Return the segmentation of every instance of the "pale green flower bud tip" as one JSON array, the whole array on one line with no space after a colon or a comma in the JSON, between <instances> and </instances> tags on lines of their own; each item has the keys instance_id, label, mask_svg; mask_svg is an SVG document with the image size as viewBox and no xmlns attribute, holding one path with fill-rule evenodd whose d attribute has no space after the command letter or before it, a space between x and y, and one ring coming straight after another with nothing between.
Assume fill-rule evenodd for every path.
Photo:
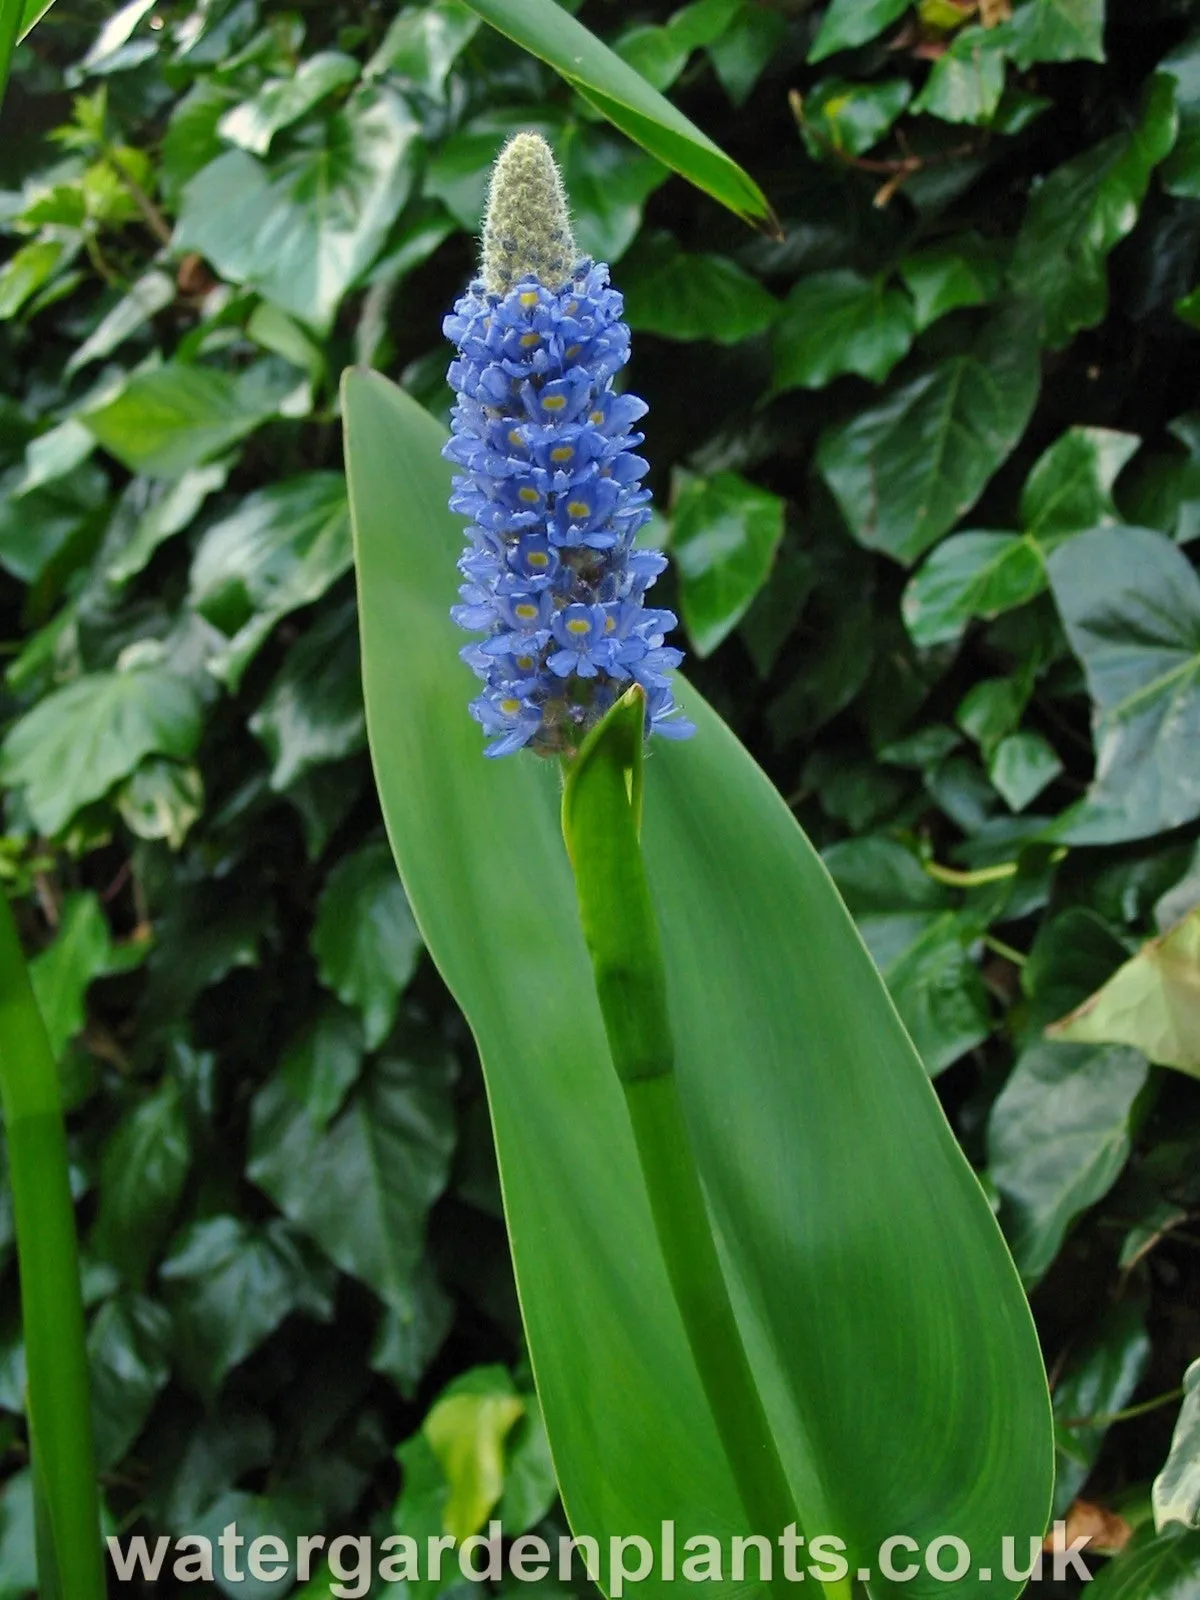
<instances>
[{"instance_id":1,"label":"pale green flower bud tip","mask_svg":"<svg viewBox=\"0 0 1200 1600\"><path fill-rule=\"evenodd\" d=\"M502 149L493 167L482 234L482 277L487 290L504 296L521 279L531 275L548 287L556 290L568 279L577 259L564 185L550 146L540 134L525 132L516 134Z\"/></svg>"}]
</instances>

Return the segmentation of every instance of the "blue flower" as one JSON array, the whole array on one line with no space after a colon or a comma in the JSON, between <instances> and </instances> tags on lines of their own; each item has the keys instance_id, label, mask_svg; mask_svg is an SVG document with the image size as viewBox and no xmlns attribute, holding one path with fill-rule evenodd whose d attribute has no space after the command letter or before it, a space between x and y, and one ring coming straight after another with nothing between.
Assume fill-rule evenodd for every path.
<instances>
[{"instance_id":1,"label":"blue flower","mask_svg":"<svg viewBox=\"0 0 1200 1600\"><path fill-rule=\"evenodd\" d=\"M629 357L629 333L606 266L584 260L556 287L526 273L503 293L475 281L445 320L445 332L458 349L448 374L458 396L445 455L459 468L450 505L469 522L456 623L485 637L461 653L485 686L470 708L491 740L486 753L497 757L527 746L543 756L572 750L633 680L647 695L647 732L685 738L693 726L677 715L668 674L683 656L663 641L677 621L671 612L645 606L645 595L667 564L658 551L634 548L637 535L650 519L647 462L635 453L644 436L635 427L648 409L640 398L613 390L613 378Z\"/></svg>"}]
</instances>

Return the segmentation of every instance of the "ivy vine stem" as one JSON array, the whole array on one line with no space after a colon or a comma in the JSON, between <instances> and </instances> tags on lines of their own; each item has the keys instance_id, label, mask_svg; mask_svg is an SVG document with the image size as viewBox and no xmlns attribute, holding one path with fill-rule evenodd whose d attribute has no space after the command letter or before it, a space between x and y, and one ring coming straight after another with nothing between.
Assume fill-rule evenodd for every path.
<instances>
[{"instance_id":1,"label":"ivy vine stem","mask_svg":"<svg viewBox=\"0 0 1200 1600\"><path fill-rule=\"evenodd\" d=\"M106 1590L92 1434L84 1323L64 1121L57 1068L24 960L8 897L0 893L0 1092L17 1242L27 1374L26 1405L33 1470L39 1580L42 1600L103 1600Z\"/></svg>"}]
</instances>

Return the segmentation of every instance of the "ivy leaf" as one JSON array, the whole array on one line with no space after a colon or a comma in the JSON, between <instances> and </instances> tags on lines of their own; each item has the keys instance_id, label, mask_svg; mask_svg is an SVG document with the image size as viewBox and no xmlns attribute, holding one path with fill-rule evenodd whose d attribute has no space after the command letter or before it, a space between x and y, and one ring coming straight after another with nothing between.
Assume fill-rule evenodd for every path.
<instances>
[{"instance_id":1,"label":"ivy leaf","mask_svg":"<svg viewBox=\"0 0 1200 1600\"><path fill-rule=\"evenodd\" d=\"M175 361L128 378L116 396L78 416L102 446L132 472L175 479L230 447L279 411L295 387L295 375L273 362L263 362L237 375Z\"/></svg>"},{"instance_id":2,"label":"ivy leaf","mask_svg":"<svg viewBox=\"0 0 1200 1600\"><path fill-rule=\"evenodd\" d=\"M235 691L246 668L283 615L320 598L351 565L352 555L344 478L332 472L310 472L250 494L233 513L210 527L199 545L191 569L190 604L229 637L228 645L210 662L210 669Z\"/></svg>"},{"instance_id":3,"label":"ivy leaf","mask_svg":"<svg viewBox=\"0 0 1200 1600\"><path fill-rule=\"evenodd\" d=\"M414 974L423 944L385 842L380 840L343 859L329 875L320 900L311 943L322 982L344 1002L362 1012L368 1049L374 1049L386 1038L395 1020L400 996Z\"/></svg>"},{"instance_id":4,"label":"ivy leaf","mask_svg":"<svg viewBox=\"0 0 1200 1600\"><path fill-rule=\"evenodd\" d=\"M1077 330L1090 327L1103 320L1108 303L1105 263L1110 252L1133 228L1153 170L1172 147L1177 129L1173 81L1163 75L1153 78L1141 121L1131 132L1114 135L1057 168L1033 193L1017 240L1010 275L1015 291L1038 301L1044 310L1047 343L1053 350L1065 346Z\"/></svg>"},{"instance_id":5,"label":"ivy leaf","mask_svg":"<svg viewBox=\"0 0 1200 1600\"><path fill-rule=\"evenodd\" d=\"M841 50L852 48L873 40L909 8L909 0L832 0L824 14L817 37L809 53L808 60L815 63Z\"/></svg>"},{"instance_id":6,"label":"ivy leaf","mask_svg":"<svg viewBox=\"0 0 1200 1600\"><path fill-rule=\"evenodd\" d=\"M451 67L480 27L479 18L458 0L436 0L436 3L419 8L404 7L393 18L381 43L363 71L367 80L389 72L431 98L441 100Z\"/></svg>"},{"instance_id":7,"label":"ivy leaf","mask_svg":"<svg viewBox=\"0 0 1200 1600\"><path fill-rule=\"evenodd\" d=\"M192 825L202 815L204 804L203 782L198 768L154 757L142 762L123 786L118 796L118 808L123 819L133 834L142 839L166 841L174 851L181 848Z\"/></svg>"},{"instance_id":8,"label":"ivy leaf","mask_svg":"<svg viewBox=\"0 0 1200 1600\"><path fill-rule=\"evenodd\" d=\"M803 277L791 291L779 316L773 340L774 356L773 388L776 393L795 387L821 388L839 374L853 372L880 383L909 350L914 334L912 307L904 291L886 288L882 277L869 281L850 271L840 270Z\"/></svg>"},{"instance_id":9,"label":"ivy leaf","mask_svg":"<svg viewBox=\"0 0 1200 1600\"><path fill-rule=\"evenodd\" d=\"M989 478L1021 437L1037 397L1040 372L1035 326L1026 312L1016 309L990 321L971 348L936 365L821 437L816 461L857 541L908 565L936 541L975 502Z\"/></svg>"},{"instance_id":10,"label":"ivy leaf","mask_svg":"<svg viewBox=\"0 0 1200 1600\"><path fill-rule=\"evenodd\" d=\"M269 79L252 98L224 113L217 126L218 132L225 140L256 155L266 155L275 134L293 125L330 94L356 80L359 75L359 64L354 58L337 51L324 51L302 60L291 78Z\"/></svg>"},{"instance_id":11,"label":"ivy leaf","mask_svg":"<svg viewBox=\"0 0 1200 1600\"><path fill-rule=\"evenodd\" d=\"M1041 735L1031 731L1018 731L1001 739L990 757L988 771L991 782L1014 813L1022 811L1063 771L1063 764L1054 749Z\"/></svg>"},{"instance_id":12,"label":"ivy leaf","mask_svg":"<svg viewBox=\"0 0 1200 1600\"><path fill-rule=\"evenodd\" d=\"M871 836L833 845L822 856L848 907L931 1076L935 1076L988 1036L989 1011L986 990L966 948L974 933L953 909L950 895L925 872L913 854L896 841L880 836Z\"/></svg>"},{"instance_id":13,"label":"ivy leaf","mask_svg":"<svg viewBox=\"0 0 1200 1600\"><path fill-rule=\"evenodd\" d=\"M1054 1260L1073 1219L1106 1194L1123 1169L1131 1148L1130 1119L1134 1102L1147 1080L1147 1060L1133 1049L1036 1041L1023 1052L993 1106L988 1123L988 1170L1002 1197L1001 1220L1025 1284L1035 1284Z\"/></svg>"},{"instance_id":14,"label":"ivy leaf","mask_svg":"<svg viewBox=\"0 0 1200 1600\"><path fill-rule=\"evenodd\" d=\"M1152 1492L1155 1526L1160 1533L1173 1522L1188 1528L1200 1528L1200 1359L1191 1362L1184 1377L1184 1393L1167 1461L1153 1483Z\"/></svg>"},{"instance_id":15,"label":"ivy leaf","mask_svg":"<svg viewBox=\"0 0 1200 1600\"><path fill-rule=\"evenodd\" d=\"M1103 63L1104 0L1030 0L1014 12L1010 31L1014 40L1013 57L1023 71L1036 62L1055 62L1082 59Z\"/></svg>"},{"instance_id":16,"label":"ivy leaf","mask_svg":"<svg viewBox=\"0 0 1200 1600\"><path fill-rule=\"evenodd\" d=\"M194 752L201 733L201 704L192 683L154 663L84 676L43 698L13 726L0 749L0 783L24 789L25 803L36 826L49 837L60 833L81 808L103 797L148 755L162 754L185 762Z\"/></svg>"},{"instance_id":17,"label":"ivy leaf","mask_svg":"<svg viewBox=\"0 0 1200 1600\"><path fill-rule=\"evenodd\" d=\"M192 1159L192 1142L180 1084L175 1077L164 1077L159 1086L124 1115L106 1144L101 1161L98 1211L90 1242L94 1252L117 1267L128 1286L141 1289L157 1253L167 1239Z\"/></svg>"},{"instance_id":18,"label":"ivy leaf","mask_svg":"<svg viewBox=\"0 0 1200 1600\"><path fill-rule=\"evenodd\" d=\"M903 618L913 643L923 648L957 641L973 617L991 618L1030 600L1047 586L1042 554L1035 541L1016 533L968 531L950 537L938 545L906 587L902 604Z\"/></svg>"},{"instance_id":19,"label":"ivy leaf","mask_svg":"<svg viewBox=\"0 0 1200 1600\"><path fill-rule=\"evenodd\" d=\"M1179 133L1173 148L1164 160L1161 171L1162 183L1167 192L1181 198L1200 198L1200 32L1192 35L1161 61L1156 70L1173 80L1179 117Z\"/></svg>"},{"instance_id":20,"label":"ivy leaf","mask_svg":"<svg viewBox=\"0 0 1200 1600\"><path fill-rule=\"evenodd\" d=\"M177 286L169 275L156 269L152 269L140 277L123 297L116 302L66 362L65 373L68 377L85 365L109 354L174 300Z\"/></svg>"},{"instance_id":21,"label":"ivy leaf","mask_svg":"<svg viewBox=\"0 0 1200 1600\"><path fill-rule=\"evenodd\" d=\"M1020 507L1024 527L1051 549L1053 535L1077 532L1120 520L1111 492L1118 475L1142 443L1139 436L1098 427L1070 427L1036 461L1022 491Z\"/></svg>"},{"instance_id":22,"label":"ivy leaf","mask_svg":"<svg viewBox=\"0 0 1200 1600\"><path fill-rule=\"evenodd\" d=\"M832 152L852 157L864 154L883 138L907 106L912 96L912 87L906 79L895 78L876 83L863 83L836 77L820 82L799 101L795 101L801 134L809 154L817 161Z\"/></svg>"},{"instance_id":23,"label":"ivy leaf","mask_svg":"<svg viewBox=\"0 0 1200 1600\"><path fill-rule=\"evenodd\" d=\"M204 166L182 192L174 249L201 253L229 282L250 286L317 332L328 333L342 297L375 258L412 188L420 127L402 99L388 88L364 87L338 112L299 131L288 154L267 166L242 150L232 150Z\"/></svg>"},{"instance_id":24,"label":"ivy leaf","mask_svg":"<svg viewBox=\"0 0 1200 1600\"><path fill-rule=\"evenodd\" d=\"M359 671L359 652L355 606L351 601L328 612L290 650L284 664L248 725L272 758L271 787L282 791L315 766L339 760L363 748L366 741Z\"/></svg>"},{"instance_id":25,"label":"ivy leaf","mask_svg":"<svg viewBox=\"0 0 1200 1600\"><path fill-rule=\"evenodd\" d=\"M89 1329L87 1345L90 1369L92 1412L98 1470L108 1471L123 1459L140 1434L156 1399L169 1382L171 1319L164 1307L140 1295L122 1294L108 1301L95 1316Z\"/></svg>"},{"instance_id":26,"label":"ivy leaf","mask_svg":"<svg viewBox=\"0 0 1200 1600\"><path fill-rule=\"evenodd\" d=\"M1200 1078L1200 911L1194 911L1166 933L1147 942L1077 1009L1046 1029L1054 1037L1081 1043L1129 1044L1156 1064L1174 1067Z\"/></svg>"},{"instance_id":27,"label":"ivy leaf","mask_svg":"<svg viewBox=\"0 0 1200 1600\"><path fill-rule=\"evenodd\" d=\"M68 894L61 907L54 942L29 963L29 975L55 1058L59 1057L69 1040L81 1030L86 1019L86 993L93 979L113 970L119 963L115 958L108 925L97 896L91 891Z\"/></svg>"},{"instance_id":28,"label":"ivy leaf","mask_svg":"<svg viewBox=\"0 0 1200 1600\"><path fill-rule=\"evenodd\" d=\"M775 11L754 5L743 5L731 24L721 36L707 45L707 53L719 80L735 106L742 106L747 100L765 67L773 57L787 31L787 19Z\"/></svg>"},{"instance_id":29,"label":"ivy leaf","mask_svg":"<svg viewBox=\"0 0 1200 1600\"><path fill-rule=\"evenodd\" d=\"M254 1098L248 1176L344 1271L368 1284L387 1305L410 1315L424 1251L427 1213L446 1186L455 1137L450 1092L454 1064L448 1057L416 1048L410 1053L387 1053L374 1062L332 1121L325 1120L329 1100L313 1101L313 1080L299 1070L303 1059L294 1055Z\"/></svg>"},{"instance_id":30,"label":"ivy leaf","mask_svg":"<svg viewBox=\"0 0 1200 1600\"><path fill-rule=\"evenodd\" d=\"M1148 1528L1138 1532L1125 1551L1109 1563L1096 1578L1094 1590L1088 1590L1093 1600L1191 1600L1197 1566L1200 1561L1200 1530L1178 1535L1174 1531L1155 1537Z\"/></svg>"},{"instance_id":31,"label":"ivy leaf","mask_svg":"<svg viewBox=\"0 0 1200 1600\"><path fill-rule=\"evenodd\" d=\"M964 233L951 242L932 245L903 259L898 270L913 299L916 330L920 331L953 309L991 302L999 292L1003 276L1000 264L990 247L976 234Z\"/></svg>"},{"instance_id":32,"label":"ivy leaf","mask_svg":"<svg viewBox=\"0 0 1200 1600\"><path fill-rule=\"evenodd\" d=\"M1063 542L1049 558L1050 583L1072 649L1083 665L1092 701L1096 772L1089 794L1056 825L1056 835L1076 843L1106 843L1141 838L1185 823L1200 815L1200 779L1192 753L1200 728L1200 579L1178 546L1157 531L1127 527L1096 529Z\"/></svg>"},{"instance_id":33,"label":"ivy leaf","mask_svg":"<svg viewBox=\"0 0 1200 1600\"><path fill-rule=\"evenodd\" d=\"M277 1218L259 1226L233 1215L218 1215L194 1224L185 1231L160 1269L175 1327L174 1346L178 1370L204 1397L213 1398L225 1376L251 1353L294 1311L301 1311L324 1323L332 1320L334 1275L328 1263L297 1239L289 1224Z\"/></svg>"},{"instance_id":34,"label":"ivy leaf","mask_svg":"<svg viewBox=\"0 0 1200 1600\"><path fill-rule=\"evenodd\" d=\"M1151 1349L1141 1308L1131 1299L1111 1306L1099 1320L1081 1349L1074 1352L1054 1391L1056 1455L1055 1515L1063 1515L1087 1480L1109 1427L1105 1422L1087 1426L1087 1418L1109 1416L1123 1408L1131 1399L1148 1365Z\"/></svg>"},{"instance_id":35,"label":"ivy leaf","mask_svg":"<svg viewBox=\"0 0 1200 1600\"><path fill-rule=\"evenodd\" d=\"M957 640L973 617L991 618L1028 602L1047 587L1046 557L1064 537L1119 519L1111 491L1118 474L1141 444L1137 436L1102 428L1074 427L1067 429L1037 460L1022 491L1021 514L1027 530L1024 534L969 531L952 536L936 548L905 590L902 612L912 640L923 647Z\"/></svg>"},{"instance_id":36,"label":"ivy leaf","mask_svg":"<svg viewBox=\"0 0 1200 1600\"><path fill-rule=\"evenodd\" d=\"M670 548L680 575L681 606L690 641L699 656L711 654L743 618L769 574L783 532L785 503L777 496L728 471L707 479L694 479L686 484L675 505L671 525Z\"/></svg>"},{"instance_id":37,"label":"ivy leaf","mask_svg":"<svg viewBox=\"0 0 1200 1600\"><path fill-rule=\"evenodd\" d=\"M505 1442L514 1424L524 1415L524 1404L503 1368L492 1368L467 1375L475 1381L458 1383L434 1403L421 1428L446 1478L450 1490L442 1514L443 1527L460 1541L482 1528L503 1493L505 1477Z\"/></svg>"},{"instance_id":38,"label":"ivy leaf","mask_svg":"<svg viewBox=\"0 0 1200 1600\"><path fill-rule=\"evenodd\" d=\"M643 237L622 263L621 287L625 300L625 319L631 329L681 341L706 340L722 344L736 344L764 331L775 318L779 305L771 294L726 256L683 252L669 234L656 233Z\"/></svg>"},{"instance_id":39,"label":"ivy leaf","mask_svg":"<svg viewBox=\"0 0 1200 1600\"><path fill-rule=\"evenodd\" d=\"M987 124L994 116L1005 86L1005 60L1009 41L1005 29L974 26L958 30L945 50L934 62L928 80L912 106L913 112L929 114L951 123Z\"/></svg>"}]
</instances>

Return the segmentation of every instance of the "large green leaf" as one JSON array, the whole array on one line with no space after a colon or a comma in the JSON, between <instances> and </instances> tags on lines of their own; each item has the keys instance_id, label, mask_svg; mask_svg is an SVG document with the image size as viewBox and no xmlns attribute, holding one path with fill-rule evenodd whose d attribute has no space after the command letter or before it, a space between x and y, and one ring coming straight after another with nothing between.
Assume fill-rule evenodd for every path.
<instances>
[{"instance_id":1,"label":"large green leaf","mask_svg":"<svg viewBox=\"0 0 1200 1600\"><path fill-rule=\"evenodd\" d=\"M1033 193L1017 242L1010 275L1015 290L1039 301L1044 310L1047 342L1053 349L1065 345L1076 331L1102 321L1108 305L1106 263L1109 253L1134 227L1152 170L1170 149L1177 132L1173 82L1164 75L1154 78L1141 122L1131 132L1114 135L1057 168Z\"/></svg>"},{"instance_id":2,"label":"large green leaf","mask_svg":"<svg viewBox=\"0 0 1200 1600\"><path fill-rule=\"evenodd\" d=\"M1101 1572L1088 1592L1092 1600L1193 1600L1196 1590L1196 1575L1200 1567L1200 1530L1178 1535L1174 1529L1157 1537L1151 1537L1151 1529L1138 1536L1124 1552Z\"/></svg>"},{"instance_id":3,"label":"large green leaf","mask_svg":"<svg viewBox=\"0 0 1200 1600\"><path fill-rule=\"evenodd\" d=\"M1133 1298L1112 1304L1091 1328L1084 1345L1071 1351L1069 1361L1054 1387L1056 1456L1055 1514L1064 1515L1075 1497L1084 1486L1107 1434L1110 1417L1128 1404L1147 1367L1151 1352L1142 1309Z\"/></svg>"},{"instance_id":4,"label":"large green leaf","mask_svg":"<svg viewBox=\"0 0 1200 1600\"><path fill-rule=\"evenodd\" d=\"M1161 175L1164 186L1169 193L1186 198L1200 198L1200 34L1193 34L1159 63L1158 71L1174 80L1179 122L1179 133L1173 148L1163 163Z\"/></svg>"},{"instance_id":5,"label":"large green leaf","mask_svg":"<svg viewBox=\"0 0 1200 1600\"><path fill-rule=\"evenodd\" d=\"M1150 940L1080 1007L1051 1027L1055 1037L1078 1042L1128 1044L1141 1051L1150 1061L1200 1075L1200 912L1194 911L1166 934Z\"/></svg>"},{"instance_id":6,"label":"large green leaf","mask_svg":"<svg viewBox=\"0 0 1200 1600\"><path fill-rule=\"evenodd\" d=\"M365 745L365 731L358 663L358 642L353 605L349 602L326 613L292 650L249 724L272 758L271 786L282 791L315 766L342 759Z\"/></svg>"},{"instance_id":7,"label":"large green leaf","mask_svg":"<svg viewBox=\"0 0 1200 1600\"><path fill-rule=\"evenodd\" d=\"M177 249L199 251L229 281L250 286L322 334L327 332L344 294L374 259L411 189L419 126L403 100L391 89L370 86L359 91L342 110L305 128L288 154L267 166L242 150L232 150L205 166L183 192L174 242Z\"/></svg>"},{"instance_id":8,"label":"large green leaf","mask_svg":"<svg viewBox=\"0 0 1200 1600\"><path fill-rule=\"evenodd\" d=\"M1152 1493L1155 1522L1160 1531L1176 1522L1186 1528L1200 1528L1200 1358L1190 1364L1184 1378L1184 1393L1167 1461L1154 1481Z\"/></svg>"},{"instance_id":9,"label":"large green leaf","mask_svg":"<svg viewBox=\"0 0 1200 1600\"><path fill-rule=\"evenodd\" d=\"M103 797L119 780L129 775L147 755L156 753L183 760L193 753L201 732L201 709L198 695L188 680L153 663L86 675L39 701L9 732L0 751L0 782L24 788L25 804L37 827L47 835L60 832L80 808Z\"/></svg>"},{"instance_id":10,"label":"large green leaf","mask_svg":"<svg viewBox=\"0 0 1200 1600\"><path fill-rule=\"evenodd\" d=\"M651 887L663 930L681 1093L720 1234L745 1342L794 1489L801 1525L846 1537L852 1566L898 1529L920 1538L953 1526L978 1551L996 1551L1001 1533L1041 1534L1049 1495L1049 1417L1033 1327L988 1208L830 879L768 781L696 693L679 685L698 736L655 752L647 770L644 840ZM558 824L558 775L531 757L488 763L465 707L470 675L456 665L457 631L449 620L462 529L445 507L449 475L438 454L445 434L414 402L378 377L354 372L345 384L350 486L356 537L368 728L390 837L424 939L473 1028L484 1062L523 1313L561 1489L576 1531L657 1536L663 1517L725 1538L745 1525L659 1255L620 1088L610 1065ZM901 1589L879 1579L874 1593L933 1596L945 1587L923 1575ZM966 1577L961 1595L1013 1593ZM393 487L399 477L407 489L399 517Z\"/></svg>"},{"instance_id":11,"label":"large green leaf","mask_svg":"<svg viewBox=\"0 0 1200 1600\"><path fill-rule=\"evenodd\" d=\"M570 85L625 134L658 159L749 222L772 230L777 226L767 200L755 182L639 74L552 0L467 0L472 10L516 43L554 68Z\"/></svg>"},{"instance_id":12,"label":"large green leaf","mask_svg":"<svg viewBox=\"0 0 1200 1600\"><path fill-rule=\"evenodd\" d=\"M906 588L903 604L905 623L914 642L924 646L956 640L973 617L989 618L1028 602L1047 587L1046 556L1062 539L1080 531L1120 520L1110 491L1118 475L1138 447L1138 437L1109 429L1075 426L1066 430L1037 460L1026 481L1019 504L1025 533L967 531L955 535L938 545Z\"/></svg>"},{"instance_id":13,"label":"large green leaf","mask_svg":"<svg viewBox=\"0 0 1200 1600\"><path fill-rule=\"evenodd\" d=\"M244 437L280 408L295 385L295 375L269 361L250 368L235 377L226 372L171 361L156 370L131 375L116 396L81 414L80 419L106 449L131 471L168 479L182 476Z\"/></svg>"},{"instance_id":14,"label":"large green leaf","mask_svg":"<svg viewBox=\"0 0 1200 1600\"><path fill-rule=\"evenodd\" d=\"M872 40L908 9L910 0L832 0L824 15L818 35L809 55L809 61L816 62L840 50L851 48Z\"/></svg>"},{"instance_id":15,"label":"large green leaf","mask_svg":"<svg viewBox=\"0 0 1200 1600\"><path fill-rule=\"evenodd\" d=\"M127 1285L140 1289L158 1250L167 1238L192 1161L192 1141L181 1088L175 1077L165 1077L155 1090L126 1113L110 1137L103 1154L100 1168L98 1213L91 1238L92 1250L119 1269Z\"/></svg>"},{"instance_id":16,"label":"large green leaf","mask_svg":"<svg viewBox=\"0 0 1200 1600\"><path fill-rule=\"evenodd\" d=\"M811 388L822 387L838 374L852 371L880 383L909 350L915 332L912 306L904 291L886 287L883 278L868 280L849 270L815 274L799 279L784 305L774 333L774 390L780 391L799 386Z\"/></svg>"},{"instance_id":17,"label":"large green leaf","mask_svg":"<svg viewBox=\"0 0 1200 1600\"><path fill-rule=\"evenodd\" d=\"M1037 1041L1023 1053L993 1106L988 1127L989 1171L1003 1199L1002 1217L1017 1263L1026 1281L1035 1283L1054 1259L1074 1218L1108 1191L1120 1173L1131 1149L1130 1113L1147 1078L1146 1059L1130 1048L1085 1046Z\"/></svg>"},{"instance_id":18,"label":"large green leaf","mask_svg":"<svg viewBox=\"0 0 1200 1600\"><path fill-rule=\"evenodd\" d=\"M698 655L709 655L738 624L767 578L784 529L784 502L777 496L728 471L707 479L693 479L685 485L673 509L670 548L679 572L682 610L688 635Z\"/></svg>"},{"instance_id":19,"label":"large green leaf","mask_svg":"<svg viewBox=\"0 0 1200 1600\"><path fill-rule=\"evenodd\" d=\"M898 842L878 835L841 842L829 848L822 857L885 981L900 1015L931 1076L938 1074L988 1036L989 1012L986 988L967 951L974 931L953 909L953 896L927 875L913 855Z\"/></svg>"},{"instance_id":20,"label":"large green leaf","mask_svg":"<svg viewBox=\"0 0 1200 1600\"><path fill-rule=\"evenodd\" d=\"M817 461L856 539L908 564L935 542L976 501L988 479L1019 440L1037 399L1040 371L1035 325L1019 311L991 320L971 348L936 365L821 438Z\"/></svg>"},{"instance_id":21,"label":"large green leaf","mask_svg":"<svg viewBox=\"0 0 1200 1600\"><path fill-rule=\"evenodd\" d=\"M313 1055L294 1052L254 1101L248 1176L271 1196L295 1226L314 1239L340 1268L367 1283L386 1302L402 1310L410 1305L423 1252L427 1211L445 1187L454 1140L449 1091L452 1073L445 1057L430 1058L427 1050L381 1056L332 1121L314 1095Z\"/></svg>"},{"instance_id":22,"label":"large green leaf","mask_svg":"<svg viewBox=\"0 0 1200 1600\"><path fill-rule=\"evenodd\" d=\"M725 255L683 252L667 233L644 236L622 264L619 284L625 298L625 318L630 327L680 341L706 339L722 344L736 344L768 328L779 308L773 296Z\"/></svg>"},{"instance_id":23,"label":"large green leaf","mask_svg":"<svg viewBox=\"0 0 1200 1600\"><path fill-rule=\"evenodd\" d=\"M277 1217L260 1226L231 1215L216 1215L192 1224L180 1237L160 1270L174 1322L174 1347L179 1371L204 1397L213 1397L226 1374L262 1343L291 1312L300 1310L325 1323L332 1319L334 1272L327 1262L296 1236L289 1224Z\"/></svg>"},{"instance_id":24,"label":"large green leaf","mask_svg":"<svg viewBox=\"0 0 1200 1600\"><path fill-rule=\"evenodd\" d=\"M1099 529L1064 542L1048 560L1051 585L1071 646L1083 665L1093 703L1093 740L1096 752L1095 777L1086 797L1055 826L1060 836L1078 843L1104 843L1141 838L1181 825L1200 815L1200 777L1193 754L1200 729L1200 579L1179 547L1157 531L1119 526Z\"/></svg>"},{"instance_id":25,"label":"large green leaf","mask_svg":"<svg viewBox=\"0 0 1200 1600\"><path fill-rule=\"evenodd\" d=\"M247 497L236 511L207 529L192 563L190 599L198 612L229 636L229 642L210 663L211 670L236 690L246 668L282 616L321 597L348 568L352 559L344 482L332 472L312 472L282 481Z\"/></svg>"},{"instance_id":26,"label":"large green leaf","mask_svg":"<svg viewBox=\"0 0 1200 1600\"><path fill-rule=\"evenodd\" d=\"M386 843L380 840L342 859L330 874L318 906L311 942L322 981L346 1004L360 1009L368 1048L375 1049L384 1041L395 1020L400 995L411 979L422 948L420 936L390 860Z\"/></svg>"},{"instance_id":27,"label":"large green leaf","mask_svg":"<svg viewBox=\"0 0 1200 1600\"><path fill-rule=\"evenodd\" d=\"M1014 39L1013 56L1022 70L1039 61L1054 62L1081 59L1102 62L1105 58L1103 39L1105 0L1029 0L1014 13L1012 29Z\"/></svg>"}]
</instances>

